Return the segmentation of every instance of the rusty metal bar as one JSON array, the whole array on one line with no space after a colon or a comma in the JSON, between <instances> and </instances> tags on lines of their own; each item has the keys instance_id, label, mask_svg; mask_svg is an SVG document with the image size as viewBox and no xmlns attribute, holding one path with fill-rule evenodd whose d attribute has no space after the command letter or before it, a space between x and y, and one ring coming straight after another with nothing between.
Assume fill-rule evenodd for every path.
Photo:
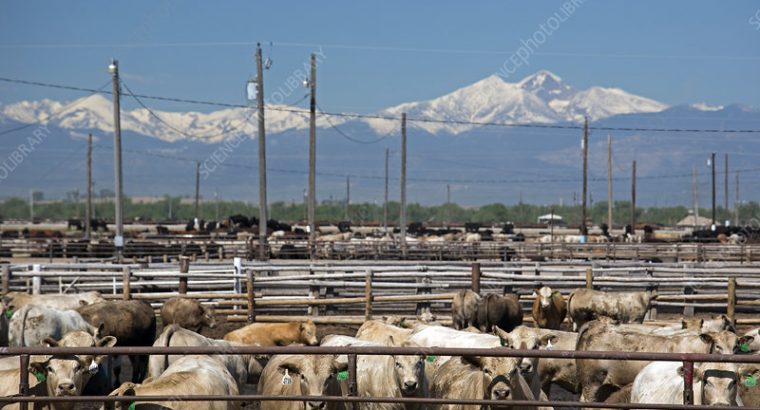
<instances>
[{"instance_id":1,"label":"rusty metal bar","mask_svg":"<svg viewBox=\"0 0 760 410\"><path fill-rule=\"evenodd\" d=\"M187 275L189 272L189 259L186 257L180 257L179 271L180 271L179 279L179 283L178 294L187 294L188 286L188 279Z\"/></svg>"},{"instance_id":2,"label":"rusty metal bar","mask_svg":"<svg viewBox=\"0 0 760 410\"><path fill-rule=\"evenodd\" d=\"M354 397L346 396L300 396L244 395L198 395L178 396L171 396L172 401L185 401L189 402L208 401L252 401L305 402L312 401L358 403L390 403L435 404L482 405L519 406L534 406L538 404L549 407L592 408L604 408L627 409L632 407L631 403L618 403L558 401L504 400L470 399L429 398ZM13 396L9 397L0 397L0 403L29 403L48 402L52 403L71 402L134 402L167 401L167 396L42 396L26 397ZM636 403L635 408L659 410L703 410L706 406ZM727 406L710 406L710 410L739 410L745 407Z\"/></svg>"},{"instance_id":3,"label":"rusty metal bar","mask_svg":"<svg viewBox=\"0 0 760 410\"><path fill-rule=\"evenodd\" d=\"M683 360L683 376L684 382L683 401L684 405L692 405L694 402L693 381L694 363L693 361Z\"/></svg>"},{"instance_id":4,"label":"rusty metal bar","mask_svg":"<svg viewBox=\"0 0 760 410\"><path fill-rule=\"evenodd\" d=\"M246 285L247 295L246 293L247 301L247 317L248 323L253 323L255 320L255 305L254 290L255 278L252 270L248 269L246 272L247 280Z\"/></svg>"},{"instance_id":5,"label":"rusty metal bar","mask_svg":"<svg viewBox=\"0 0 760 410\"><path fill-rule=\"evenodd\" d=\"M479 262L472 263L471 272L471 290L476 293L480 294L481 284L481 266Z\"/></svg>"},{"instance_id":6,"label":"rusty metal bar","mask_svg":"<svg viewBox=\"0 0 760 410\"><path fill-rule=\"evenodd\" d=\"M30 356L28 355L22 355L19 357L20 365L20 375L19 394L26 397L29 393L29 372L28 372ZM28 403L20 403L19 408L22 410L28 410Z\"/></svg>"},{"instance_id":7,"label":"rusty metal bar","mask_svg":"<svg viewBox=\"0 0 760 410\"><path fill-rule=\"evenodd\" d=\"M357 354L348 354L348 397L354 397L358 396L357 367ZM354 402L351 407L355 410L359 409L358 408L358 404Z\"/></svg>"}]
</instances>

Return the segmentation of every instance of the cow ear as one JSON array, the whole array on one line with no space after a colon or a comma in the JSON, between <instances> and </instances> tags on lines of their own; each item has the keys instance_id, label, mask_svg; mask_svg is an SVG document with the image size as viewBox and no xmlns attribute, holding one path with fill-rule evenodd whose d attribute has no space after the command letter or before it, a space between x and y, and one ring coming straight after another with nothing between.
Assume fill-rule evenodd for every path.
<instances>
[{"instance_id":1,"label":"cow ear","mask_svg":"<svg viewBox=\"0 0 760 410\"><path fill-rule=\"evenodd\" d=\"M688 324L686 320L684 319L682 319L681 322L681 329L686 329L688 328Z\"/></svg>"},{"instance_id":2,"label":"cow ear","mask_svg":"<svg viewBox=\"0 0 760 410\"><path fill-rule=\"evenodd\" d=\"M96 346L99 347L112 347L117 343L117 339L113 336L106 336L102 338L101 338L96 341Z\"/></svg>"},{"instance_id":3,"label":"cow ear","mask_svg":"<svg viewBox=\"0 0 760 410\"><path fill-rule=\"evenodd\" d=\"M683 377L684 373L684 369L683 366L679 366L676 370L677 373L679 377Z\"/></svg>"},{"instance_id":4,"label":"cow ear","mask_svg":"<svg viewBox=\"0 0 760 410\"><path fill-rule=\"evenodd\" d=\"M749 349L749 345L750 345L754 342L755 338L755 336L750 335L740 336L737 342L738 346L740 346L742 350L740 351L747 353ZM747 350L746 352L744 351Z\"/></svg>"},{"instance_id":5,"label":"cow ear","mask_svg":"<svg viewBox=\"0 0 760 410\"><path fill-rule=\"evenodd\" d=\"M478 356L461 356L461 362L466 365L471 365L475 367L480 368L482 365L482 361L480 357Z\"/></svg>"},{"instance_id":6,"label":"cow ear","mask_svg":"<svg viewBox=\"0 0 760 410\"><path fill-rule=\"evenodd\" d=\"M58 341L57 341L51 337L46 337L43 341L43 343L47 344L50 347L59 347L59 345Z\"/></svg>"},{"instance_id":7,"label":"cow ear","mask_svg":"<svg viewBox=\"0 0 760 410\"><path fill-rule=\"evenodd\" d=\"M333 362L333 367L335 368L336 372L340 372L347 371L348 369L348 362L339 359L339 356L335 355Z\"/></svg>"},{"instance_id":8,"label":"cow ear","mask_svg":"<svg viewBox=\"0 0 760 410\"><path fill-rule=\"evenodd\" d=\"M559 341L559 337L557 335L553 334L550 333L545 335L540 338L539 343L542 346L546 346L550 344L555 344Z\"/></svg>"},{"instance_id":9,"label":"cow ear","mask_svg":"<svg viewBox=\"0 0 760 410\"><path fill-rule=\"evenodd\" d=\"M538 295L539 289L535 288L534 289L532 295L533 297L537 297Z\"/></svg>"},{"instance_id":10,"label":"cow ear","mask_svg":"<svg viewBox=\"0 0 760 410\"><path fill-rule=\"evenodd\" d=\"M392 335L388 335L387 342L388 346L394 346L396 345L394 337Z\"/></svg>"},{"instance_id":11,"label":"cow ear","mask_svg":"<svg viewBox=\"0 0 760 410\"><path fill-rule=\"evenodd\" d=\"M715 342L713 337L709 334L705 333L703 333L699 335L700 338L703 342L712 346L714 343Z\"/></svg>"},{"instance_id":12,"label":"cow ear","mask_svg":"<svg viewBox=\"0 0 760 410\"><path fill-rule=\"evenodd\" d=\"M29 363L29 371L35 375L40 374L47 375L47 361L43 362L34 361Z\"/></svg>"},{"instance_id":13,"label":"cow ear","mask_svg":"<svg viewBox=\"0 0 760 410\"><path fill-rule=\"evenodd\" d=\"M85 300L79 300L78 303L79 301L79 306L82 307L89 305L87 304L89 303Z\"/></svg>"},{"instance_id":14,"label":"cow ear","mask_svg":"<svg viewBox=\"0 0 760 410\"><path fill-rule=\"evenodd\" d=\"M506 346L509 347L510 345L510 334L497 326L494 326L494 331L495 335L499 337L501 341L502 346Z\"/></svg>"}]
</instances>

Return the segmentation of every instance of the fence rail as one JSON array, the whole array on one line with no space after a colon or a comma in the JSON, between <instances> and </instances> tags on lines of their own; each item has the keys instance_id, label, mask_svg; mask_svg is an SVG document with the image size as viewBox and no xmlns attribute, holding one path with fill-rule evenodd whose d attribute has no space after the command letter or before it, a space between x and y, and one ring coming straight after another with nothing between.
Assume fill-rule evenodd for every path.
<instances>
[{"instance_id":1,"label":"fence rail","mask_svg":"<svg viewBox=\"0 0 760 410\"><path fill-rule=\"evenodd\" d=\"M28 403L51 402L72 402L76 401L101 402L188 401L321 401L344 402L354 405L361 402L392 402L396 403L502 405L529 406L631 408L630 404L612 405L605 403L587 403L564 401L513 400L508 401L455 399L419 398L357 397L357 356L362 355L425 355L448 356L525 357L568 359L632 360L643 361L669 361L682 362L685 369L693 369L695 362L760 363L760 355L728 355L685 353L657 353L639 352L535 350L478 348L402 347L385 346L313 347L296 346L278 347L240 346L198 346L194 347L113 347L109 348L91 347L18 347L0 348L0 356L19 355L20 384L18 396L0 397L0 403L19 403L22 410L27 410ZM292 396L254 395L222 396L218 395L156 396L133 396L125 397L103 396L73 397L29 397L29 360L32 355L66 356L77 355L116 355L120 354L146 355L153 354L169 355L236 354L287 354L310 355L317 354L348 355L348 385L355 387L349 389L347 396ZM684 405L654 404L636 404L636 408L653 409L681 409L704 408L703 406L693 406L693 371L683 371L684 385ZM729 406L715 407L730 410L742 408Z\"/></svg>"}]
</instances>

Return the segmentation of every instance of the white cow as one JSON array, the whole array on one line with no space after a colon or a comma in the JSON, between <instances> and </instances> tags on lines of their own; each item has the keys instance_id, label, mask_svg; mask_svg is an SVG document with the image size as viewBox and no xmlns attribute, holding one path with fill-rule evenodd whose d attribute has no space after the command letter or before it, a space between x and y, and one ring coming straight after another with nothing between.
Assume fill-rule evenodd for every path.
<instances>
[{"instance_id":1,"label":"white cow","mask_svg":"<svg viewBox=\"0 0 760 410\"><path fill-rule=\"evenodd\" d=\"M681 362L652 362L639 372L634 381L631 394L631 403L660 404L682 404L684 387L683 368ZM733 363L702 363L695 367L693 380L694 404L703 405L737 406L742 401L737 399L737 365Z\"/></svg>"},{"instance_id":2,"label":"white cow","mask_svg":"<svg viewBox=\"0 0 760 410\"><path fill-rule=\"evenodd\" d=\"M69 310L59 310L45 306L29 304L23 307L14 314L9 323L9 346L37 346L42 345L44 340L49 337L59 339L69 332L78 331L85 331L95 336L97 329L85 321L77 311Z\"/></svg>"}]
</instances>

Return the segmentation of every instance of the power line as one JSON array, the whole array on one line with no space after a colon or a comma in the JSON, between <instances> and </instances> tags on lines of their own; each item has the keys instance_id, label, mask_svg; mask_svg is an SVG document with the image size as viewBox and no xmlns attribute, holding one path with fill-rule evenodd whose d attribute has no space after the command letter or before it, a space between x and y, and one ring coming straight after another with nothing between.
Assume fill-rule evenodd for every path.
<instances>
[{"instance_id":1,"label":"power line","mask_svg":"<svg viewBox=\"0 0 760 410\"><path fill-rule=\"evenodd\" d=\"M375 139L370 141L366 141L360 140L350 136L345 133L334 124L330 121L329 116L325 116L325 119L329 126L334 130L340 135L346 139L352 142L360 144L368 145L377 143L381 142L391 135L391 133L386 134ZM321 106L317 105L317 106L321 112Z\"/></svg>"},{"instance_id":2,"label":"power line","mask_svg":"<svg viewBox=\"0 0 760 410\"><path fill-rule=\"evenodd\" d=\"M584 127L578 124L547 124L491 122L485 121L450 120L427 118L407 118L408 122L423 123L481 126L488 127L527 128L559 129L580 130ZM760 129L731 129L665 128L623 127L589 126L590 130L610 131L688 133L760 133ZM147 99L231 108L256 108L245 105L199 100L137 94L132 94L136 97ZM112 92L78 87L0 77L0 81L22 84L56 88L94 93L101 92L108 95ZM327 112L321 110L318 114L324 116L395 121L399 121L400 117L389 115ZM308 114L308 110L272 105L266 107L267 110Z\"/></svg>"}]
</instances>

